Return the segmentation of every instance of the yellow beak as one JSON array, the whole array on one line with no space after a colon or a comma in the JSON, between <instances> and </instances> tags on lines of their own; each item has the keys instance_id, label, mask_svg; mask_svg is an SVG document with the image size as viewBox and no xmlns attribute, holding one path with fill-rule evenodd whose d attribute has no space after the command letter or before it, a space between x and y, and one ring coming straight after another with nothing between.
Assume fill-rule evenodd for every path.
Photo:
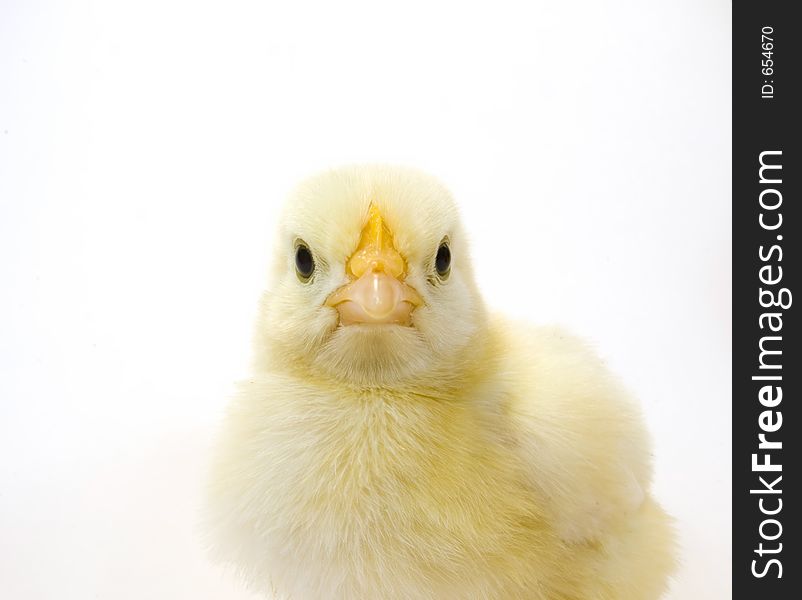
<instances>
[{"instance_id":1,"label":"yellow beak","mask_svg":"<svg viewBox=\"0 0 802 600\"><path fill-rule=\"evenodd\" d=\"M393 236L375 205L371 204L367 223L363 229L359 245L347 262L346 271L353 280L331 294L324 304L337 308L342 325L358 323L393 324L409 325L413 309L423 303L416 290L402 281L406 274L406 263L393 244Z\"/></svg>"}]
</instances>

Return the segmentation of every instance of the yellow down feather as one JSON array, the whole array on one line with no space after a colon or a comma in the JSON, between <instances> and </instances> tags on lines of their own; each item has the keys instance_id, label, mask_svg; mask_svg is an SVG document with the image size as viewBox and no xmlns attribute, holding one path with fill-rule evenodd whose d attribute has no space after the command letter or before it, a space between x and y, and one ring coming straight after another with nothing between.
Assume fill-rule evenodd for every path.
<instances>
[{"instance_id":1,"label":"yellow down feather","mask_svg":"<svg viewBox=\"0 0 802 600\"><path fill-rule=\"evenodd\" d=\"M291 197L281 221L271 282L262 302L255 337L253 376L240 384L224 424L213 469L206 517L215 556L236 568L250 587L281 599L648 600L661 597L673 566L673 536L670 520L650 495L650 444L636 404L586 345L559 330L538 328L488 315L474 282L465 238L449 193L436 180L412 170L383 167L355 167L325 173L302 184ZM414 311L413 325L339 325L336 310L323 304L328 294L349 280L344 265L358 243L372 203L380 209L408 266L407 282L418 290L425 304ZM299 238L311 248L317 268L307 284L296 276L292 252ZM432 276L434 254L444 237L451 243L452 269L445 282Z\"/></svg>"}]
</instances>

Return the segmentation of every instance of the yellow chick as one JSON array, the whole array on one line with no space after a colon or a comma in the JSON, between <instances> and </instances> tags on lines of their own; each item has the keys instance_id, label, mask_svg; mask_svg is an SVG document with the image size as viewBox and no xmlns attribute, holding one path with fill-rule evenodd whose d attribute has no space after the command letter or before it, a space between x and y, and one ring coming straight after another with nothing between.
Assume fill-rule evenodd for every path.
<instances>
[{"instance_id":1,"label":"yellow chick","mask_svg":"<svg viewBox=\"0 0 802 600\"><path fill-rule=\"evenodd\" d=\"M375 600L414 599L647 600L661 597L674 564L671 521L650 495L650 444L637 406L586 345L558 330L538 328L488 315L474 281L466 240L451 195L436 180L412 170L383 167L355 167L324 173L299 186L282 217L271 284L260 305L253 376L241 384L227 414L212 475L208 519L214 550L220 559L235 566L251 588L288 600Z\"/></svg>"}]
</instances>

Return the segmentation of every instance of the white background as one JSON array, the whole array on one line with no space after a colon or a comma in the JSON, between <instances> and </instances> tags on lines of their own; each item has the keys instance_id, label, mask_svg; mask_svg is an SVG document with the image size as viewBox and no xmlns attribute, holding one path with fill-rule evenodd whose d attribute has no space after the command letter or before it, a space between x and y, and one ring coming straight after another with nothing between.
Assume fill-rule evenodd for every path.
<instances>
[{"instance_id":1,"label":"white background","mask_svg":"<svg viewBox=\"0 0 802 600\"><path fill-rule=\"evenodd\" d=\"M656 444L656 494L679 522L683 561L670 598L717 600L731 596L730 324L731 218L730 3L722 0L488 3L485 8L431 3L204 2L173 0L70 2L4 0L0 13L0 597L11 599L248 599L235 580L208 563L194 530L208 445L232 384L247 368L251 322L266 269L277 206L298 178L342 162L385 161L418 166L444 179L461 203L482 288L491 305L540 323L561 323L591 340L642 401Z\"/></svg>"}]
</instances>

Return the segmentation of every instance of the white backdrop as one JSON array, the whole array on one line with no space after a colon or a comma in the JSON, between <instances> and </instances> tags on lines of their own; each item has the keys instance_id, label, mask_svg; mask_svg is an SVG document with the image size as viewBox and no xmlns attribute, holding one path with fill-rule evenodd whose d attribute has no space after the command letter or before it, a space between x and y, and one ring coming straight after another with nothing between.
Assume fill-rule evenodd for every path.
<instances>
[{"instance_id":1,"label":"white backdrop","mask_svg":"<svg viewBox=\"0 0 802 600\"><path fill-rule=\"evenodd\" d=\"M163 0L76 2L5 0L0 7L0 594L9 599L249 599L234 580L208 563L193 530L208 445L232 384L247 368L251 321L264 278L277 206L298 178L330 166L359 161L406 163L433 172L449 185L463 208L480 282L491 305L541 323L561 323L592 341L643 402L656 444L656 494L679 521L683 564L670 598L717 600L731 596L730 279L731 7L725 0L520 2L473 8L466 3L355 3Z\"/></svg>"}]
</instances>

